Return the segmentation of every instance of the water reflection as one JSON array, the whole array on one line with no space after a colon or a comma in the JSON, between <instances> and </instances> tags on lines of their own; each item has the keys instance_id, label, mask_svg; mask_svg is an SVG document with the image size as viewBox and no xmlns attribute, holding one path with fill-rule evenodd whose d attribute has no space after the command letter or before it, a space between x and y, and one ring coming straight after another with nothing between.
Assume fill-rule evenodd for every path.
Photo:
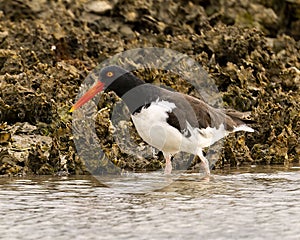
<instances>
[{"instance_id":1,"label":"water reflection","mask_svg":"<svg viewBox=\"0 0 300 240\"><path fill-rule=\"evenodd\" d=\"M300 225L299 221L300 213L300 169L296 167L288 169L280 168L256 168L240 169L228 172L215 172L214 177L210 182L202 181L197 174L183 174L180 178L164 177L156 173L137 175L136 180L143 178L144 183L155 187L156 181L169 181L168 185L153 191L140 192L135 190L135 183L130 176L126 182L126 177L117 179L113 187L107 187L91 176L67 177L38 177L27 179L14 178L10 179L4 178L0 179L0 207L1 211L0 230L2 239L72 239L192 239L300 239Z\"/></svg>"}]
</instances>

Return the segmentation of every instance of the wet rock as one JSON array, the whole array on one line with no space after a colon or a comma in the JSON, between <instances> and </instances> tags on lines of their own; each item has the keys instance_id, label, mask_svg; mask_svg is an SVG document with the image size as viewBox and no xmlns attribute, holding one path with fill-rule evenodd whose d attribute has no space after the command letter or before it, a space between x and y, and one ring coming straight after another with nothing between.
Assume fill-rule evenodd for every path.
<instances>
[{"instance_id":1,"label":"wet rock","mask_svg":"<svg viewBox=\"0 0 300 240\"><path fill-rule=\"evenodd\" d=\"M5 131L1 131L0 134L0 144L8 143L11 139L11 135L10 133Z\"/></svg>"},{"instance_id":2,"label":"wet rock","mask_svg":"<svg viewBox=\"0 0 300 240\"><path fill-rule=\"evenodd\" d=\"M1 149L0 152L0 174L7 175L15 175L17 174L21 171L21 167L17 165L18 160L11 155L6 148L6 150Z\"/></svg>"},{"instance_id":3,"label":"wet rock","mask_svg":"<svg viewBox=\"0 0 300 240\"><path fill-rule=\"evenodd\" d=\"M140 48L152 46L173 49L186 54L198 61L218 86L219 95L223 97L225 107L252 112L254 133L243 135L234 134L227 138L221 152L211 148L205 150L216 163L216 167L252 164L286 164L299 163L300 121L299 111L300 94L299 31L299 2L290 0L272 2L263 0L231 1L158 1L149 0L111 1L47 1L0 1L0 151L3 156L0 162L0 174L14 175L23 174L87 174L88 171L99 174L108 172L119 174L122 169L138 171L155 170L164 167L164 160L161 153L155 151L141 140L132 125L125 108L112 93L103 94L98 104L91 105L84 108L90 115L90 120L96 124L96 135L104 152L99 163L98 155L86 150L81 150L91 158L89 162L83 161L73 140L81 136L83 147L94 147L88 135L80 136L75 132L86 132L85 125L68 112L82 82L96 65L109 57L128 49ZM201 97L194 87L183 78L171 73L153 69L136 71L135 74L150 83L160 84L194 96ZM174 168L185 168L189 166L194 171L199 171L199 161L190 156L180 154L174 158ZM124 59L123 63L138 66L139 63ZM111 118L117 106L120 114ZM118 167L117 172L111 163ZM215 106L220 104L216 99Z\"/></svg>"},{"instance_id":4,"label":"wet rock","mask_svg":"<svg viewBox=\"0 0 300 240\"><path fill-rule=\"evenodd\" d=\"M45 95L38 95L28 88L26 88L18 84L8 83L3 82L0 86L0 90L1 92L0 96L2 100L0 103L1 115L0 121L3 121L13 123L20 121L35 123L39 121L50 123L53 115L52 111L52 107L53 103L45 98ZM13 79L13 76L7 75L7 79Z\"/></svg>"},{"instance_id":5,"label":"wet rock","mask_svg":"<svg viewBox=\"0 0 300 240\"><path fill-rule=\"evenodd\" d=\"M134 33L130 27L125 25L126 26L122 26L119 31L120 31L121 34L125 36L134 36Z\"/></svg>"},{"instance_id":6,"label":"wet rock","mask_svg":"<svg viewBox=\"0 0 300 240\"><path fill-rule=\"evenodd\" d=\"M5 15L6 16L14 20L14 19L31 18L35 18L37 15L39 13L46 9L45 2L46 4L46 0L32 0L34 1L29 0L26 0L22 1L1 1L0 4L0 9L2 9Z\"/></svg>"},{"instance_id":7,"label":"wet rock","mask_svg":"<svg viewBox=\"0 0 300 240\"><path fill-rule=\"evenodd\" d=\"M105 1L101 1L95 0L97 1L90 1L84 4L85 11L94 13L99 14L103 14L113 9L111 2Z\"/></svg>"},{"instance_id":8,"label":"wet rock","mask_svg":"<svg viewBox=\"0 0 300 240\"><path fill-rule=\"evenodd\" d=\"M0 42L2 42L8 35L9 34L8 31L1 31L0 34Z\"/></svg>"}]
</instances>

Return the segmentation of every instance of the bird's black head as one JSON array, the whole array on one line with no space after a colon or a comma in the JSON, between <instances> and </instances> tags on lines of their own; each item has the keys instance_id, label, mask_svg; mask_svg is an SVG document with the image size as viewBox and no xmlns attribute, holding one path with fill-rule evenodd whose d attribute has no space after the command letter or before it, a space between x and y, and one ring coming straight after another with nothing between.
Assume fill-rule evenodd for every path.
<instances>
[{"instance_id":1,"label":"bird's black head","mask_svg":"<svg viewBox=\"0 0 300 240\"><path fill-rule=\"evenodd\" d=\"M125 75L129 73L128 71L116 65L112 65L103 68L100 70L99 79L100 82L104 83L104 87L109 89L109 86L115 82L117 80L121 78Z\"/></svg>"},{"instance_id":2,"label":"bird's black head","mask_svg":"<svg viewBox=\"0 0 300 240\"><path fill-rule=\"evenodd\" d=\"M120 97L128 91L133 88L144 83L144 81L143 81L132 74L128 71L116 65L113 65L102 68L99 75L99 81L103 83L105 91L113 91Z\"/></svg>"},{"instance_id":3,"label":"bird's black head","mask_svg":"<svg viewBox=\"0 0 300 240\"><path fill-rule=\"evenodd\" d=\"M72 112L80 107L94 97L98 93L102 91L114 91L121 98L124 94L138 86L144 84L144 81L138 78L126 70L121 67L115 65L111 65L101 69L99 74L99 78L96 84L81 97L73 106L69 112Z\"/></svg>"}]
</instances>

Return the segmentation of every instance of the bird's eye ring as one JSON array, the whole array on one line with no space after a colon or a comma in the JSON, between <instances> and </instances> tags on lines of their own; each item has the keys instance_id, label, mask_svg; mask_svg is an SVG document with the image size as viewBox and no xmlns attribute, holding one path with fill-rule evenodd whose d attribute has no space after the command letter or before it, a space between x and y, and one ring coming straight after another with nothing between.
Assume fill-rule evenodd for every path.
<instances>
[{"instance_id":1,"label":"bird's eye ring","mask_svg":"<svg viewBox=\"0 0 300 240\"><path fill-rule=\"evenodd\" d=\"M108 71L106 75L108 76L106 77L112 77L114 75L113 72L109 71L109 73Z\"/></svg>"}]
</instances>

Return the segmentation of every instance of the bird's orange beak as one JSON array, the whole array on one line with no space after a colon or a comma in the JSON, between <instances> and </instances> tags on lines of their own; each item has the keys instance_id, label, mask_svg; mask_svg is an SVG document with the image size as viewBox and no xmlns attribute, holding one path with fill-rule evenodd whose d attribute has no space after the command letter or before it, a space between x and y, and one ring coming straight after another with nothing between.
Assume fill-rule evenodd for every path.
<instances>
[{"instance_id":1,"label":"bird's orange beak","mask_svg":"<svg viewBox=\"0 0 300 240\"><path fill-rule=\"evenodd\" d=\"M102 91L104 87L104 83L100 82L102 81L97 81L97 83L82 96L72 107L69 111L70 112L72 112L84 105L84 104L90 100L98 93Z\"/></svg>"}]
</instances>

